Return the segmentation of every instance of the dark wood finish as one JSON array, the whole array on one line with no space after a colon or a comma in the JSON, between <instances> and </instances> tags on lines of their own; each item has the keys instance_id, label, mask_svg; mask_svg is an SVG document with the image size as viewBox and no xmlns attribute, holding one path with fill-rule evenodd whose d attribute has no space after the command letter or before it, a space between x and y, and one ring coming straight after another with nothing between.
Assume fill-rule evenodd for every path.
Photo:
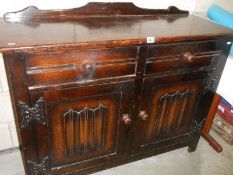
<instances>
[{"instance_id":1,"label":"dark wood finish","mask_svg":"<svg viewBox=\"0 0 233 175\"><path fill-rule=\"evenodd\" d=\"M47 10L41 11L34 7L30 7L22 11L6 14L4 19L0 19L0 50L3 54L8 78L22 156L26 174L87 174L183 147L188 146L190 151L194 151L198 143L203 125L211 103L233 40L233 31L189 14L174 7L164 10L141 9L130 3L91 3L84 7L69 10L53 11ZM155 43L147 43L147 36L155 37Z\"/></svg>"},{"instance_id":2,"label":"dark wood finish","mask_svg":"<svg viewBox=\"0 0 233 175\"><path fill-rule=\"evenodd\" d=\"M49 151L52 158L51 161L52 166L56 166L70 163L74 163L78 161L91 160L91 158L95 158L109 155L110 156L115 156L121 152L124 148L125 143L123 138L125 138L127 134L125 123L118 121L119 116L126 113L131 116L130 106L132 105L131 100L134 87L134 83L133 81L110 84L79 88L72 88L54 91L48 91L44 94L47 105L46 106L49 123L48 127L49 133L48 137L53 139L49 141L50 146ZM116 143L122 143L119 145Z\"/></svg>"},{"instance_id":3,"label":"dark wood finish","mask_svg":"<svg viewBox=\"0 0 233 175\"><path fill-rule=\"evenodd\" d=\"M105 49L69 50L61 52L59 51L55 51L53 52L49 51L41 53L31 53L27 55L26 60L28 79L30 86L45 85L49 85L53 84L70 82L85 81L92 81L98 79L127 76L135 76L137 47L122 47L124 48ZM118 69L114 69L117 65ZM53 58L56 57L56 59Z\"/></svg>"},{"instance_id":4,"label":"dark wood finish","mask_svg":"<svg viewBox=\"0 0 233 175\"><path fill-rule=\"evenodd\" d=\"M215 115L217 111L218 106L221 99L221 96L216 93L215 95L212 103L206 120L204 126L202 130L202 135L205 139L210 145L213 149L219 153L222 152L223 148L222 147L209 133L210 129L214 119Z\"/></svg>"},{"instance_id":5,"label":"dark wood finish","mask_svg":"<svg viewBox=\"0 0 233 175\"><path fill-rule=\"evenodd\" d=\"M216 50L216 47L214 42L199 42L195 43L187 43L176 45L178 44L174 44L167 46L159 45L161 46L153 46L149 47L148 54L148 56L146 64L146 74L160 73L165 72L173 71L179 69L184 69L189 68L196 69L200 67L205 66L207 67L213 65L218 57L218 56L222 54L223 50Z\"/></svg>"},{"instance_id":6,"label":"dark wood finish","mask_svg":"<svg viewBox=\"0 0 233 175\"><path fill-rule=\"evenodd\" d=\"M132 4L118 3L92 3L92 9L87 13L97 13L96 15L90 17L81 15L76 18L73 17L73 13L79 13L79 8L74 10L56 11L46 11L46 18L41 18L40 15L32 19L25 18L24 15L15 18L13 13L12 19L10 13L6 14L4 19L0 18L0 34L1 38L0 47L1 50L6 50L23 47L32 48L40 46L42 50L51 47L76 47L86 47L106 45L111 46L109 45L145 44L147 36L154 36L157 43L161 43L210 39L215 39L221 37L232 35L232 31L231 30L202 19L202 18L187 14L187 12L182 12L177 10L173 11L171 15L168 14L169 10L153 10L153 14L147 12L143 10L145 14L141 14L136 11ZM118 15L114 13L111 15L100 16L96 11L96 4L101 10L101 14L112 12L120 11L117 6L124 8L125 13L134 14L133 16L129 15ZM33 16L33 12L36 11L40 14L45 11L34 10L30 10L34 8L29 8L29 11L24 12L29 16ZM48 19L52 12L54 15L53 19ZM81 7L89 10L90 6L86 7ZM15 14L20 14L25 11L20 12ZM67 15L63 15L63 13L67 13Z\"/></svg>"},{"instance_id":7,"label":"dark wood finish","mask_svg":"<svg viewBox=\"0 0 233 175\"><path fill-rule=\"evenodd\" d=\"M113 3L91 2L82 7L66 10L58 10L60 11L52 10L40 10L36 7L34 6L30 6L20 11L16 12L10 12L5 14L4 17L7 21L14 21L15 17L18 20L30 20L35 18L38 19L62 19L79 18L83 16L89 16L87 17L94 16L125 16L130 15L128 16L139 15L151 15L184 14L188 14L188 11L183 11L173 6L168 7L168 9L143 9L136 6L132 3L125 2Z\"/></svg>"},{"instance_id":8,"label":"dark wood finish","mask_svg":"<svg viewBox=\"0 0 233 175\"><path fill-rule=\"evenodd\" d=\"M149 78L144 80L144 84L141 103L140 109L143 110L148 111L148 116L149 116L147 121L143 121L139 119L137 127L142 129L137 130L137 137L142 139L137 139L137 142L141 140L140 147L143 148L164 139L181 135L187 133L191 127L192 121L195 115L194 110L195 106L198 102L201 90L201 82L194 79L195 80L190 79L188 82L183 81L181 82L177 81L175 77L171 79L171 77L166 78L155 78L156 79ZM168 82L166 83L166 79L167 78ZM138 148L135 150L138 151Z\"/></svg>"}]
</instances>

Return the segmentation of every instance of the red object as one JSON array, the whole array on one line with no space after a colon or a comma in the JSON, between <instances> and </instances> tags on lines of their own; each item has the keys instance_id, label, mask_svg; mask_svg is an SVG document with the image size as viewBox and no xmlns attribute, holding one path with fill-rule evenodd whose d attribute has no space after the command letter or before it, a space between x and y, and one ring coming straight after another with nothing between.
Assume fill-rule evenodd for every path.
<instances>
[{"instance_id":1,"label":"red object","mask_svg":"<svg viewBox=\"0 0 233 175\"><path fill-rule=\"evenodd\" d=\"M222 152L223 149L221 145L211 136L209 132L212 125L213 121L215 117L216 112L218 108L219 102L220 104L221 96L219 94L215 93L214 98L213 100L207 116L206 121L202 130L202 135L204 139L208 142L213 149L219 153Z\"/></svg>"},{"instance_id":2,"label":"red object","mask_svg":"<svg viewBox=\"0 0 233 175\"><path fill-rule=\"evenodd\" d=\"M221 100L218 107L217 113L221 118L227 122L232 126L233 126L233 109L232 109L230 104L225 101L226 100L221 99Z\"/></svg>"}]
</instances>

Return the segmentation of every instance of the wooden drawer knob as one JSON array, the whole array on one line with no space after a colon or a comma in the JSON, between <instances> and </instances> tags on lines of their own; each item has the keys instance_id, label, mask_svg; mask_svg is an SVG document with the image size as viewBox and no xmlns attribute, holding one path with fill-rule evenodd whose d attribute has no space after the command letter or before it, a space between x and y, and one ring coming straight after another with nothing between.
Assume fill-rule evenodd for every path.
<instances>
[{"instance_id":1,"label":"wooden drawer knob","mask_svg":"<svg viewBox=\"0 0 233 175\"><path fill-rule=\"evenodd\" d=\"M93 72L94 72L94 71L96 67L96 63L93 61L88 61L84 63L83 64L83 68L85 72L89 74Z\"/></svg>"},{"instance_id":2,"label":"wooden drawer knob","mask_svg":"<svg viewBox=\"0 0 233 175\"><path fill-rule=\"evenodd\" d=\"M122 117L122 121L127 125L131 124L132 121L129 115L127 114L123 114Z\"/></svg>"},{"instance_id":3,"label":"wooden drawer knob","mask_svg":"<svg viewBox=\"0 0 233 175\"><path fill-rule=\"evenodd\" d=\"M148 119L149 116L148 115L146 112L147 111L142 110L144 111L140 111L139 113L139 117L143 120L144 120L144 121Z\"/></svg>"},{"instance_id":4,"label":"wooden drawer knob","mask_svg":"<svg viewBox=\"0 0 233 175\"><path fill-rule=\"evenodd\" d=\"M189 52L185 52L185 54L184 52L182 56L185 61L190 62L190 63L194 61L195 60L193 60L195 56Z\"/></svg>"}]
</instances>

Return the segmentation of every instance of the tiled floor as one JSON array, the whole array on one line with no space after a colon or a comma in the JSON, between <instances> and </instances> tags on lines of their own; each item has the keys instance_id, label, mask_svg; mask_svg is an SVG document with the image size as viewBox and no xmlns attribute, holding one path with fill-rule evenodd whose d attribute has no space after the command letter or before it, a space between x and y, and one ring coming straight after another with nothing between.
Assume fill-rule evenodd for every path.
<instances>
[{"instance_id":1,"label":"tiled floor","mask_svg":"<svg viewBox=\"0 0 233 175\"><path fill-rule=\"evenodd\" d=\"M211 133L221 144L224 148L223 152L219 154L214 151L208 144L205 140L201 139L198 146L197 151L193 153L188 153L186 148L179 149L171 152L166 153L156 156L114 168L97 173L92 175L233 175L233 147L227 144L216 135L217 134ZM19 151L8 154L0 155L0 175L24 175L22 164Z\"/></svg>"}]
</instances>

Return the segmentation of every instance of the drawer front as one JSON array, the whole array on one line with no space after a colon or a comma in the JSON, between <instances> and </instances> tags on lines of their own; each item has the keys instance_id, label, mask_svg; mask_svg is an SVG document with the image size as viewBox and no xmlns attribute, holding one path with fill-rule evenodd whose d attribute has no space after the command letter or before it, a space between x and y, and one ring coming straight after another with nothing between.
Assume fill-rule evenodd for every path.
<instances>
[{"instance_id":1,"label":"drawer front","mask_svg":"<svg viewBox=\"0 0 233 175\"><path fill-rule=\"evenodd\" d=\"M113 78L131 75L135 75L135 72L137 60L136 58L137 52L137 47L131 47L129 48L119 48L103 49L81 50L57 51L38 53L40 54L31 54L26 57L27 74L29 83L30 86L39 85L48 85L64 83L79 82L89 81L101 79L106 78Z\"/></svg>"},{"instance_id":2,"label":"drawer front","mask_svg":"<svg viewBox=\"0 0 233 175\"><path fill-rule=\"evenodd\" d=\"M194 43L185 43L168 45L152 46L148 48L148 52L146 65L145 74L149 74L165 72L174 71L182 69L189 69L196 68L204 66L209 66L214 65L219 56L221 56L223 52L223 50L217 49L216 43L214 42L198 42Z\"/></svg>"}]
</instances>

